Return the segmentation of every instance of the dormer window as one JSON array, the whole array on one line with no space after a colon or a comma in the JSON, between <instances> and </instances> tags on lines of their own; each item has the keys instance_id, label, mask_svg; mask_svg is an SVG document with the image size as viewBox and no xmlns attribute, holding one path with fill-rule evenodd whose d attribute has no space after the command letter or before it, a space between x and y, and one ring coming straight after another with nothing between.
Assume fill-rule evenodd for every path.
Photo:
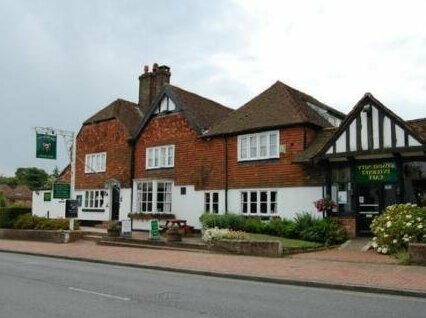
<instances>
[{"instance_id":1,"label":"dormer window","mask_svg":"<svg viewBox=\"0 0 426 318\"><path fill-rule=\"evenodd\" d=\"M156 114L172 112L173 111L177 108L176 107L174 103L168 96L164 96L157 107L154 113Z\"/></svg>"}]
</instances>

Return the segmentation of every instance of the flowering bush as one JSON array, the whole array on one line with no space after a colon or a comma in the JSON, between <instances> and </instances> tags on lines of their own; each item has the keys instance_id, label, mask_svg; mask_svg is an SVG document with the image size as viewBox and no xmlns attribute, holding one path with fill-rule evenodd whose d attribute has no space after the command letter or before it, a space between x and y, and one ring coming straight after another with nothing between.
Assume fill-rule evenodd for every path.
<instances>
[{"instance_id":1,"label":"flowering bush","mask_svg":"<svg viewBox=\"0 0 426 318\"><path fill-rule=\"evenodd\" d=\"M318 212L322 212L323 213L327 211L330 211L338 206L336 204L334 201L327 197L326 197L324 198L323 198L313 202Z\"/></svg>"},{"instance_id":2,"label":"flowering bush","mask_svg":"<svg viewBox=\"0 0 426 318\"><path fill-rule=\"evenodd\" d=\"M419 207L414 204L396 204L387 207L382 214L375 218L371 224L371 229L374 235L373 240L373 246L377 252L385 254L394 253L399 250L407 248L409 242L426 242L426 208Z\"/></svg>"},{"instance_id":3,"label":"flowering bush","mask_svg":"<svg viewBox=\"0 0 426 318\"><path fill-rule=\"evenodd\" d=\"M209 243L223 239L243 240L247 240L249 238L247 233L240 231L234 231L227 229L220 229L218 227L206 229L202 237L202 240Z\"/></svg>"}]
</instances>

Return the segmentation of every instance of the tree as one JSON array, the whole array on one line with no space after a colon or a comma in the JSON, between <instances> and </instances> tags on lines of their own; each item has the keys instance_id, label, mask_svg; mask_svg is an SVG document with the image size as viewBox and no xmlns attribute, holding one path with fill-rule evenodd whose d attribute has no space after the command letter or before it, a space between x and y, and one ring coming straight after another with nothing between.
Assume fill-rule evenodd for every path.
<instances>
[{"instance_id":1,"label":"tree","mask_svg":"<svg viewBox=\"0 0 426 318\"><path fill-rule=\"evenodd\" d=\"M0 192L0 207L6 207L6 200L4 195L3 192Z\"/></svg>"},{"instance_id":2,"label":"tree","mask_svg":"<svg viewBox=\"0 0 426 318\"><path fill-rule=\"evenodd\" d=\"M39 190L43 188L47 182L49 176L43 169L39 169L34 167L28 168L18 168L15 173L15 177L17 181L18 185L24 185L28 186L32 190Z\"/></svg>"},{"instance_id":3,"label":"tree","mask_svg":"<svg viewBox=\"0 0 426 318\"><path fill-rule=\"evenodd\" d=\"M10 186L11 187L16 187L17 183L17 181L15 177L8 177L1 175L0 176L0 184L5 184Z\"/></svg>"}]
</instances>

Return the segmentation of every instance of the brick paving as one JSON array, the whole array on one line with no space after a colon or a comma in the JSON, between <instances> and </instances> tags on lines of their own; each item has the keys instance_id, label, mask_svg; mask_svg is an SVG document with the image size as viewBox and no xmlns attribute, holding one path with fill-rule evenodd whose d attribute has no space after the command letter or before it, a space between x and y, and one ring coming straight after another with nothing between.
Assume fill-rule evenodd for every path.
<instances>
[{"instance_id":1,"label":"brick paving","mask_svg":"<svg viewBox=\"0 0 426 318\"><path fill-rule=\"evenodd\" d=\"M311 253L294 255L290 257L276 258L268 258L234 255L167 250L139 249L124 247L100 246L94 242L81 240L74 243L62 244L8 240L0 240L0 251L14 251L91 260L95 260L145 266L149 266L218 273L223 274L231 274L298 281L314 282L340 285L361 286L385 289L422 292L426 294L426 267L416 266L405 266L397 265L390 257L378 255L373 252L342 251L337 249Z\"/></svg>"}]
</instances>

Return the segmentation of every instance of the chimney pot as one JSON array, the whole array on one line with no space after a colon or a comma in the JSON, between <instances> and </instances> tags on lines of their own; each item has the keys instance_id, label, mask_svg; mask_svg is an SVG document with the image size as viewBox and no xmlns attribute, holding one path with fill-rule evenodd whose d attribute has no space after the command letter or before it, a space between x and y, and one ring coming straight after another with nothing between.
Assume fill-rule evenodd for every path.
<instances>
[{"instance_id":1,"label":"chimney pot","mask_svg":"<svg viewBox=\"0 0 426 318\"><path fill-rule=\"evenodd\" d=\"M153 66L153 72L157 72L158 68L158 63L154 63Z\"/></svg>"},{"instance_id":2,"label":"chimney pot","mask_svg":"<svg viewBox=\"0 0 426 318\"><path fill-rule=\"evenodd\" d=\"M145 74L149 72L149 67L150 66L146 65L144 67L144 72Z\"/></svg>"}]
</instances>

